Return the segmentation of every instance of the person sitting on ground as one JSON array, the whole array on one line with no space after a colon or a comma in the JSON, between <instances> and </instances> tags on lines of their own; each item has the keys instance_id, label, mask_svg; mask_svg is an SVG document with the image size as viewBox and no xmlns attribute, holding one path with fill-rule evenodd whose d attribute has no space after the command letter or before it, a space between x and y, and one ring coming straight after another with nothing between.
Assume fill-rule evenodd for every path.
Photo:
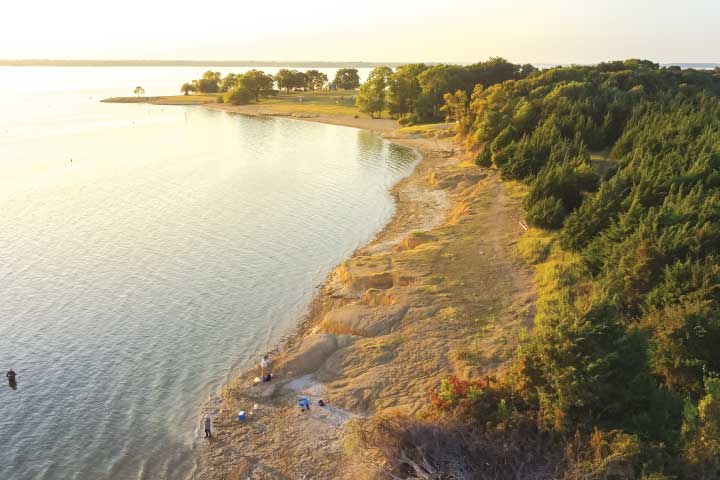
<instances>
[{"instance_id":1,"label":"person sitting on ground","mask_svg":"<svg viewBox=\"0 0 720 480\"><path fill-rule=\"evenodd\" d=\"M205 438L212 438L211 425L211 417L209 413L205 415L204 420L204 424Z\"/></svg>"},{"instance_id":2,"label":"person sitting on ground","mask_svg":"<svg viewBox=\"0 0 720 480\"><path fill-rule=\"evenodd\" d=\"M309 412L310 408L310 404L308 398L306 397L302 397L298 399L298 404L302 412L305 413Z\"/></svg>"}]
</instances>

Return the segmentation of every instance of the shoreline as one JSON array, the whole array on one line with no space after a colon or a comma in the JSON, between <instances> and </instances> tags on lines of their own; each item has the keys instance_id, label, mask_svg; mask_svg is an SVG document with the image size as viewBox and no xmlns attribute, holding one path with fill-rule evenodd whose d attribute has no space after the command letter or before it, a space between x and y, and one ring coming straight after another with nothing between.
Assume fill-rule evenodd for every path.
<instances>
[{"instance_id":1,"label":"shoreline","mask_svg":"<svg viewBox=\"0 0 720 480\"><path fill-rule=\"evenodd\" d=\"M474 153L454 142L446 124L401 128L394 120L370 118L297 102L267 103L237 106L215 103L202 98L152 97L148 103L167 105L189 105L250 116L273 116L370 130L395 143L415 150L421 157L410 175L389 188L397 203L391 220L368 242L330 272L293 330L270 348L272 382L254 384L257 366L238 371L206 404L214 413L212 442L196 439L193 449L197 463L189 478L206 480L298 478L359 480L383 475L368 451L358 451L354 425L376 415L419 415L429 407L429 392L448 376L470 379L493 374L503 369L513 355L522 330L532 330L536 297L530 266L515 252L515 245L524 232L523 187L502 180L497 170L474 165ZM302 414L297 406L298 396L307 396L313 406L310 413ZM236 417L241 409L249 414L241 423ZM325 407L318 407L317 400L324 399Z\"/></svg>"},{"instance_id":2,"label":"shoreline","mask_svg":"<svg viewBox=\"0 0 720 480\"><path fill-rule=\"evenodd\" d=\"M485 301L474 306L464 282L448 282L432 271L448 258L453 258L452 247L466 248L468 242L453 239L465 219L478 214L477 207L487 204L489 192L502 200L497 208L522 217L521 199L507 196L496 172L475 166L466 161L466 152L445 138L403 133L395 121L344 116L267 113L261 105L235 106L220 104L202 104L204 108L254 116L274 116L371 130L392 142L415 150L421 156L412 173L389 189L396 199L395 214L376 236L331 271L295 328L270 349L273 381L253 386L256 367L240 372L222 388L216 398L215 437L211 443L197 442L197 464L191 478L328 478L353 478L343 445L347 439L346 424L379 413L416 414L424 409L428 390L449 374L466 377L501 369L521 327L531 327L535 301L529 271L512 258L511 248L521 231L514 218L506 223L493 245L505 285L489 294L490 315L512 316L508 322L477 345L476 351L487 347L491 354L469 362L477 352L464 351L467 333L477 326L473 314L487 315ZM302 416L296 406L297 395L308 395L313 403L322 397L327 403L326 407L313 406L311 415ZM450 265L453 275L472 274L471 269ZM240 425L235 418L239 409L253 413ZM401 378L401 391L388 379ZM422 338L424 333L439 333L438 337ZM309 439L310 453L301 439ZM437 318L448 324L437 327ZM413 373L408 386L407 370ZM502 336L505 345L496 347ZM484 213L493 217L501 212Z\"/></svg>"},{"instance_id":3,"label":"shoreline","mask_svg":"<svg viewBox=\"0 0 720 480\"><path fill-rule=\"evenodd\" d=\"M331 283L338 268L344 263L377 244L390 242L396 244L402 241L392 227L400 217L408 217L408 203L414 201L399 196L405 184L418 174L418 168L425 162L428 155L428 148L421 138L390 136L402 127L394 120L350 117L345 115L314 115L302 113L290 114L271 113L262 108L266 105L251 104L238 106L215 103L199 103L192 106L235 114L259 117L277 117L360 129L370 131L393 143L412 149L418 157L412 172L406 177L395 183L388 191L395 197L395 209L392 216L384 226L369 240L352 252L345 261L333 268L320 285L303 315L298 320L289 333L281 338L265 352L255 352L258 359L263 354L268 354L274 360L281 354L296 346L317 327L316 321L325 308L324 292ZM190 478L196 479L215 478L240 478L240 471L248 469L241 461L239 470L236 465L229 477L226 471L218 476L209 451L202 439L198 439L194 448L200 448L195 469ZM257 368L251 367L236 374L222 386L220 391L212 396L206 405L212 405L215 410L222 409L223 400L221 391L236 382L243 381L257 373ZM418 227L432 227L440 222L442 218L436 218L432 223L418 224ZM449 205L439 205L442 217L447 213ZM159 103L163 105L173 105L173 103Z\"/></svg>"},{"instance_id":4,"label":"shoreline","mask_svg":"<svg viewBox=\"0 0 720 480\"><path fill-rule=\"evenodd\" d=\"M371 131L380 134L388 134L402 127L395 120L387 119L374 119L364 116L351 117L346 115L323 115L310 113L296 112L287 112L274 110L272 104L231 105L216 103L207 103L198 105L207 109L251 116L264 117L276 117L340 126L356 128Z\"/></svg>"}]
</instances>

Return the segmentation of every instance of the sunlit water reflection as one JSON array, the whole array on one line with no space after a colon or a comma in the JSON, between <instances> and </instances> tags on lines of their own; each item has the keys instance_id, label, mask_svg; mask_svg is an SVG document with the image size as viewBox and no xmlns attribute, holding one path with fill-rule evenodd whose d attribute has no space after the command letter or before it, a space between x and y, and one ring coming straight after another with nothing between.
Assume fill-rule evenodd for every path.
<instances>
[{"instance_id":1,"label":"sunlit water reflection","mask_svg":"<svg viewBox=\"0 0 720 480\"><path fill-rule=\"evenodd\" d=\"M192 445L199 436L199 408L232 373L293 328L328 271L381 228L393 212L388 187L411 171L416 155L365 131L277 118L252 118L191 107L100 104L99 97L122 94L142 74L149 85L173 85L198 72L155 69L31 69L0 69L0 175L0 369L14 368L18 374L16 391L6 383L0 391L0 479L179 478L193 467ZM22 78L36 79L40 72L51 87L31 89ZM94 88L101 80L110 85L104 89Z\"/></svg>"}]
</instances>

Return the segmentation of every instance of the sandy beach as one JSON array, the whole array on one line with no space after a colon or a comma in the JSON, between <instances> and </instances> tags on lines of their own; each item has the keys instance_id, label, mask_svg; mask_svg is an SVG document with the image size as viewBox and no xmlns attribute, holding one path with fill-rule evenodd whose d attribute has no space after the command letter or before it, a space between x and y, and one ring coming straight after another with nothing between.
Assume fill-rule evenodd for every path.
<instances>
[{"instance_id":1,"label":"sandy beach","mask_svg":"<svg viewBox=\"0 0 720 480\"><path fill-rule=\"evenodd\" d=\"M270 111L266 105L234 106L210 103L203 107L250 115L280 115L289 118L362 128L378 132L393 142L413 148L423 157L412 174L392 188L397 203L394 217L374 240L357 251L330 274L304 319L299 319L298 332L271 353L272 382L255 384L260 369L254 367L241 374L222 389L214 417L214 439L199 446L199 462L193 479L306 479L369 478L373 467L351 454L352 424L374 415L417 414L429 405L429 391L450 374L465 378L498 370L510 358L521 328L531 328L535 299L528 267L514 255L514 244L524 231L518 221L524 221L521 197L515 185L502 182L496 171L477 167L468 153L441 130L429 133L409 133L392 120ZM303 414L296 404L302 395L311 401L310 411ZM239 410L249 413L245 421L236 420ZM317 406L321 398L327 406Z\"/></svg>"}]
</instances>

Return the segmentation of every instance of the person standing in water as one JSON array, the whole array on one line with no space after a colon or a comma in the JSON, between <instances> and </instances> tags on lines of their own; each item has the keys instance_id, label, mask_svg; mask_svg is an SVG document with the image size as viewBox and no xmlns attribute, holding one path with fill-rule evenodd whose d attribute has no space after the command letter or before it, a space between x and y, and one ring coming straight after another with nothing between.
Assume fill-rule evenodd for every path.
<instances>
[{"instance_id":1,"label":"person standing in water","mask_svg":"<svg viewBox=\"0 0 720 480\"><path fill-rule=\"evenodd\" d=\"M16 380L16 374L12 368L8 370L6 374L6 378L8 379L9 385L11 388L16 389L17 385Z\"/></svg>"},{"instance_id":2,"label":"person standing in water","mask_svg":"<svg viewBox=\"0 0 720 480\"><path fill-rule=\"evenodd\" d=\"M212 438L211 426L211 418L210 413L206 414L204 420L204 424L205 438Z\"/></svg>"}]
</instances>

